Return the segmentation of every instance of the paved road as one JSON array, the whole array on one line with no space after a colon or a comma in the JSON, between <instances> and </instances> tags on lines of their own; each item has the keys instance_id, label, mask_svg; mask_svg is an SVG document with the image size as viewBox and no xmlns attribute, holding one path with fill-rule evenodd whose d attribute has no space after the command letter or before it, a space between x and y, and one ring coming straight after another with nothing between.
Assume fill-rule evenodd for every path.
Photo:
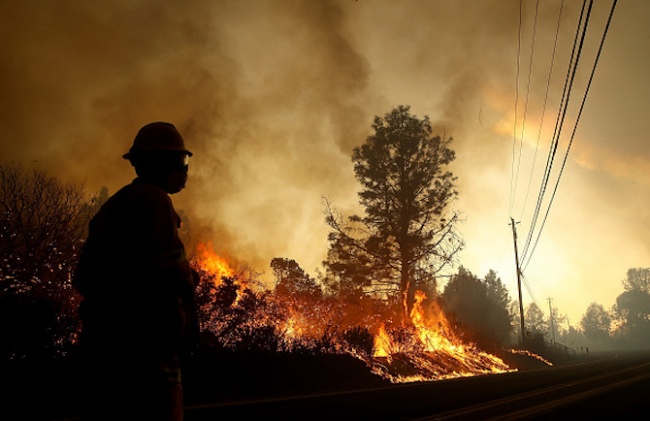
<instances>
[{"instance_id":1,"label":"paved road","mask_svg":"<svg viewBox=\"0 0 650 421\"><path fill-rule=\"evenodd\" d=\"M548 419L556 420L569 419L650 419L650 353L611 353L596 361L569 366L524 372L456 379L447 381L401 385L386 388L282 399L212 405L198 405L186 408L186 421L223 420L325 420L422 421L427 420Z\"/></svg>"}]
</instances>

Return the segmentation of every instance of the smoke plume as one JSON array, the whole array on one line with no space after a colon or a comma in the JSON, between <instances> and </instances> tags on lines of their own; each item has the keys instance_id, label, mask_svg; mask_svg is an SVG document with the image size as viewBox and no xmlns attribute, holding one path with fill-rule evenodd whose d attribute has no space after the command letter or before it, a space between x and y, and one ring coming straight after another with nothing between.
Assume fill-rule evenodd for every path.
<instances>
[{"instance_id":1,"label":"smoke plume","mask_svg":"<svg viewBox=\"0 0 650 421\"><path fill-rule=\"evenodd\" d=\"M428 115L439 134L453 138L457 157L452 169L459 178L460 200L455 204L468 220L461 229L468 245L464 263L480 273L490 267L500 270L502 250L511 250L508 206L519 143L517 136L526 113L526 135L521 147L515 212L527 217L535 198L560 95L580 6L579 2L542 1L536 13L535 2L521 2L515 1L332 0L224 1L106 1L102 2L25 0L0 4L0 123L0 155L2 159L42 167L93 192L106 185L112 193L135 177L131 167L122 157L140 126L156 119L175 122L195 155L191 160L188 188L173 198L177 208L183 210L196 240L212 241L218 251L267 272L271 257L294 258L313 275L327 249L322 198L327 197L342 213L357 212L356 184L350 160L352 149L366 140L373 117L387 113L397 105L409 105L416 116ZM612 111L626 124L643 117L641 103L650 87L631 88L615 63L627 60L634 79L646 80L647 58L634 60L634 39L648 39L646 21L649 7L644 2L624 1L603 61L590 115L586 115L567 171L575 171L561 189L580 190L585 203L573 204L566 196L556 218L568 217L569 210L597 203L599 196L614 193L618 200L627 201L622 183L648 171L647 131L626 131L627 141L613 145L606 133L613 133L605 116ZM548 92L548 109L542 109L559 7L564 3L553 81ZM560 229L572 224L563 223L549 228L550 243L568 243L576 236L575 221L570 235ZM633 118L623 108L611 110L608 97L628 91ZM625 207L650 223L650 214L638 203ZM546 117L536 162L533 158L542 112ZM520 65L516 127L514 118L517 51ZM602 27L608 8L594 10L594 27ZM529 72L535 14L537 26L533 72ZM644 29L645 35L621 31L625 21ZM648 244L636 247L635 257L648 257ZM577 83L584 87L588 73L581 71ZM622 208L610 205L608 209L619 217ZM530 183L530 197L523 211L524 196ZM584 54L594 56L595 40ZM596 172L602 182L588 181ZM627 268L615 267L622 278ZM598 218L604 228L613 225ZM535 176L528 179L534 162ZM568 278L580 270L572 267Z\"/></svg>"}]
</instances>

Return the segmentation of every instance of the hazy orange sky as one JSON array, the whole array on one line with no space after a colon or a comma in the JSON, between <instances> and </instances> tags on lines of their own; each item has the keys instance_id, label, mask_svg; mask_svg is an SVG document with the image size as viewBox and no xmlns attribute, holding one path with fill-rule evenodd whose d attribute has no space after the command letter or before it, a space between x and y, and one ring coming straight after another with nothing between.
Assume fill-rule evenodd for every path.
<instances>
[{"instance_id":1,"label":"hazy orange sky","mask_svg":"<svg viewBox=\"0 0 650 421\"><path fill-rule=\"evenodd\" d=\"M418 117L429 116L439 134L453 137L457 158L451 169L459 178L459 199L454 205L466 219L460 228L467 246L458 261L479 276L494 268L517 298L510 216L515 217L523 247L540 186L581 5L580 0L543 0L536 12L534 0L523 0L518 87L516 73L520 2L515 0L449 1L418 0L262 1L22 1L0 3L0 159L44 168L66 180L82 183L90 193L106 185L112 193L133 178L132 167L121 158L140 126L154 120L173 121L184 134L193 156L189 188L172 199L188 216L194 236L213 241L216 249L269 274L272 257L293 258L314 277L327 250L323 196L345 215L355 210L357 186L349 156L369 136L372 119L403 103ZM532 293L524 289L524 305L535 301L548 313L547 298L575 325L593 300L609 308L623 290L621 282L628 268L650 266L649 209L650 125L646 105L650 95L650 1L619 0L559 188L538 245L525 271ZM560 167L612 2L595 1L554 170ZM560 5L564 4L547 104L543 107Z\"/></svg>"}]
</instances>

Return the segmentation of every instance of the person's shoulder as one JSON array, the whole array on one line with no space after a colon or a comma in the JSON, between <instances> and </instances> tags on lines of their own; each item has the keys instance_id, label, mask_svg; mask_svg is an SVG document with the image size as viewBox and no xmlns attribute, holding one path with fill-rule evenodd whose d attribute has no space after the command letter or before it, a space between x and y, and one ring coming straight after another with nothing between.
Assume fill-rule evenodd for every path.
<instances>
[{"instance_id":1,"label":"person's shoulder","mask_svg":"<svg viewBox=\"0 0 650 421\"><path fill-rule=\"evenodd\" d=\"M124 187L123 189L128 190L129 194L133 194L145 196L160 197L168 197L168 194L159 186L151 182L143 181L139 179L135 179L132 183Z\"/></svg>"},{"instance_id":2,"label":"person's shoulder","mask_svg":"<svg viewBox=\"0 0 650 421\"><path fill-rule=\"evenodd\" d=\"M171 200L168 194L159 186L153 183L143 181L136 179L130 184L124 187L125 193L130 199L139 202L141 201L146 203L161 204L170 204Z\"/></svg>"}]
</instances>

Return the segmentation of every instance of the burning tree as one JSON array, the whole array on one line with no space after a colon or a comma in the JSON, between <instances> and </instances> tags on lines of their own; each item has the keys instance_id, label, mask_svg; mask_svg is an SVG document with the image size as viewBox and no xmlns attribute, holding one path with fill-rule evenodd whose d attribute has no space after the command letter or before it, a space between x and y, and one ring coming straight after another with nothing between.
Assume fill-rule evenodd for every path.
<instances>
[{"instance_id":1,"label":"burning tree","mask_svg":"<svg viewBox=\"0 0 650 421\"><path fill-rule=\"evenodd\" d=\"M365 217L354 215L345 221L327 204L326 221L333 230L329 236L330 247L325 265L329 287L339 292L377 294L399 303L403 320L407 320L415 301L416 289L435 294L437 275L450 264L463 245L455 229L459 218L458 213L448 211L449 206L457 196L455 185L456 177L444 168L455 159L455 152L449 148L452 139L432 135L433 130L428 117L420 119L410 113L408 106L399 106L383 117L376 117L372 125L375 133L367 138L365 144L354 149L352 157L356 177L363 187L359 193L360 203L365 209Z\"/></svg>"}]
</instances>

